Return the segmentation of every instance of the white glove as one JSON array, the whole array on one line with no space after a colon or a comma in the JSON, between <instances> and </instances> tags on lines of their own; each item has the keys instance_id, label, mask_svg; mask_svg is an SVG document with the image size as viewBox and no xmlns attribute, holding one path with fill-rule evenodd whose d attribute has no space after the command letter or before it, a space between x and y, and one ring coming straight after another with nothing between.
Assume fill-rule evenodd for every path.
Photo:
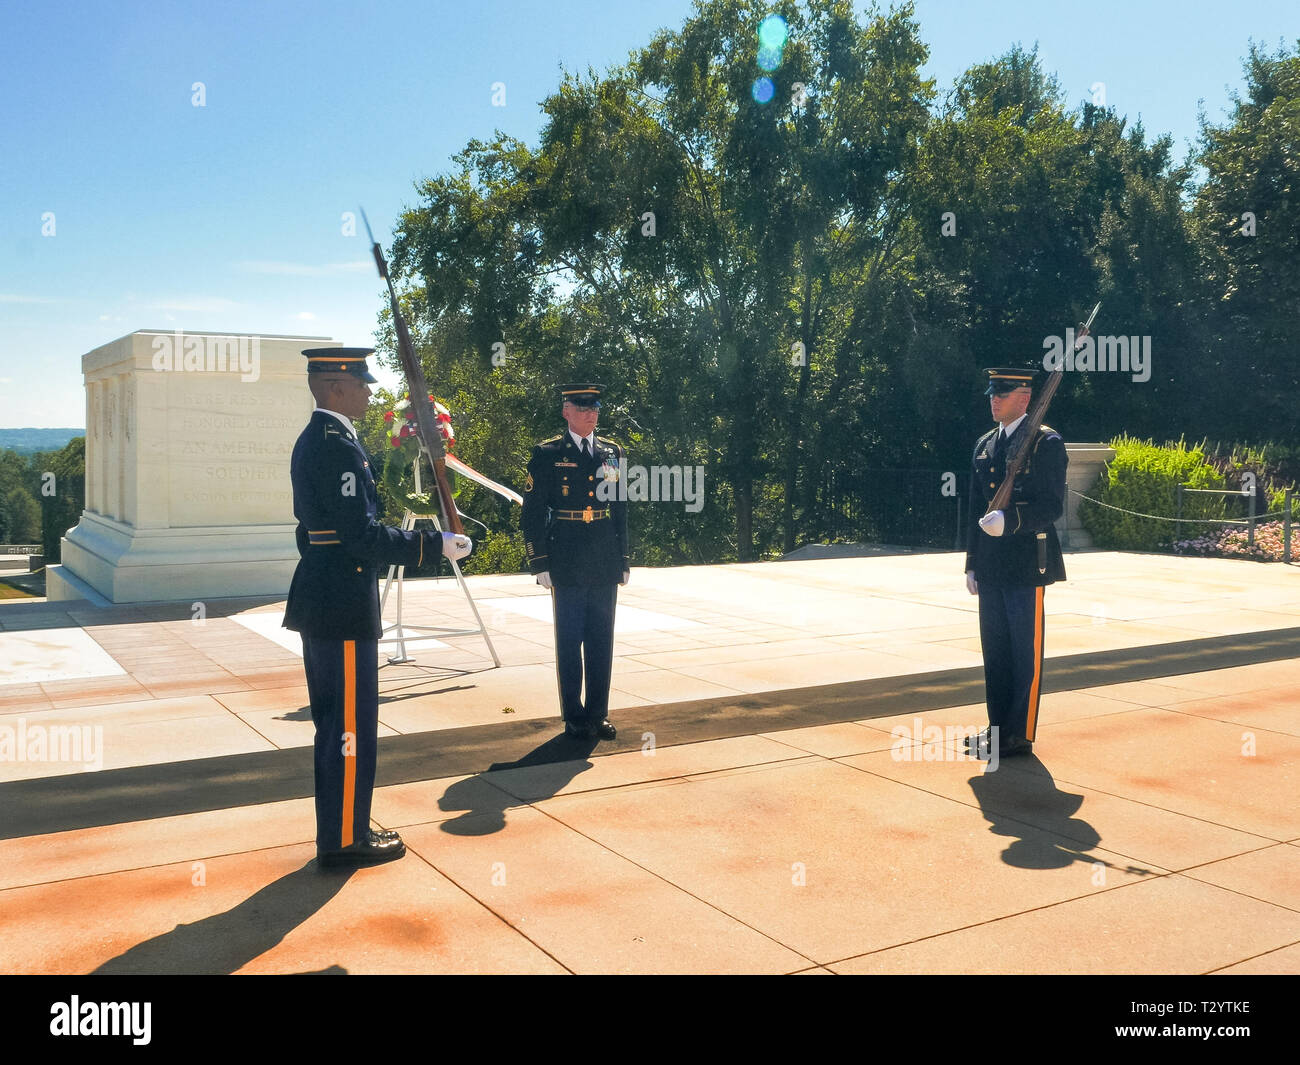
<instances>
[{"instance_id":1,"label":"white glove","mask_svg":"<svg viewBox=\"0 0 1300 1065\"><path fill-rule=\"evenodd\" d=\"M473 548L473 540L466 535L447 532L442 532L442 544L444 556L451 560L458 560L470 554Z\"/></svg>"},{"instance_id":2,"label":"white glove","mask_svg":"<svg viewBox=\"0 0 1300 1065\"><path fill-rule=\"evenodd\" d=\"M968 592L972 595L978 595L978 584L975 578L974 571L967 571L966 576L966 585Z\"/></svg>"},{"instance_id":3,"label":"white glove","mask_svg":"<svg viewBox=\"0 0 1300 1065\"><path fill-rule=\"evenodd\" d=\"M549 590L553 589L553 584L548 571L544 571L536 575L536 583Z\"/></svg>"},{"instance_id":4,"label":"white glove","mask_svg":"<svg viewBox=\"0 0 1300 1065\"><path fill-rule=\"evenodd\" d=\"M1003 535L1005 523L1005 516L1001 509L987 514L979 520L979 524L983 531L989 535L995 537Z\"/></svg>"},{"instance_id":5,"label":"white glove","mask_svg":"<svg viewBox=\"0 0 1300 1065\"><path fill-rule=\"evenodd\" d=\"M625 570L623 573L623 578L620 583L625 586L629 583L630 579L630 570Z\"/></svg>"}]
</instances>

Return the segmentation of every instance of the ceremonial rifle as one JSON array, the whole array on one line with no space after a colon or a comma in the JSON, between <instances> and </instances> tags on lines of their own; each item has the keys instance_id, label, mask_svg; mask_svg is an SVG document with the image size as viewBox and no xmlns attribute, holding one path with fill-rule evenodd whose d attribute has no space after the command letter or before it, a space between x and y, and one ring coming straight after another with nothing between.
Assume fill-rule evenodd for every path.
<instances>
[{"instance_id":1,"label":"ceremonial rifle","mask_svg":"<svg viewBox=\"0 0 1300 1065\"><path fill-rule=\"evenodd\" d=\"M363 208L361 212L372 246L372 251L380 277L387 282L399 357L408 387L409 400L416 416L416 428L420 442L432 465L440 507L446 531L463 535L463 528L446 472L446 452L435 412L429 400L428 388L406 324L400 310L396 294L381 247L374 238Z\"/></svg>"},{"instance_id":2,"label":"ceremonial rifle","mask_svg":"<svg viewBox=\"0 0 1300 1065\"><path fill-rule=\"evenodd\" d=\"M1019 434L1018 446L1008 451L1004 479L989 503L986 514L999 510L1005 510L1010 500L1015 480L1028 453L1029 441L1035 438L1041 425L1049 404L1054 396L1063 375L1064 361L1061 368L1050 372L1047 381L1035 394L1027 411L1024 432ZM1078 350L1087 336L1100 307L1099 301L1094 307L1086 322L1077 331L1074 350Z\"/></svg>"}]
</instances>

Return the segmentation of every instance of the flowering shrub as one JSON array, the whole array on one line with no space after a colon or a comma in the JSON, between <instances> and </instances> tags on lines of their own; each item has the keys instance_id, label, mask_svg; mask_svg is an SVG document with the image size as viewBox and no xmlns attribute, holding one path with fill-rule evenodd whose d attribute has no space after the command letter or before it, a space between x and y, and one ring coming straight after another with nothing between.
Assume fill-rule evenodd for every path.
<instances>
[{"instance_id":1,"label":"flowering shrub","mask_svg":"<svg viewBox=\"0 0 1300 1065\"><path fill-rule=\"evenodd\" d=\"M388 455L384 468L383 479L392 497L417 510L427 510L433 482L426 463L421 485L423 492L419 495L415 494L413 467L420 448L414 407L410 403L408 394L383 416L392 451ZM456 443L449 410L432 395L430 395L446 450L451 453Z\"/></svg>"},{"instance_id":2,"label":"flowering shrub","mask_svg":"<svg viewBox=\"0 0 1300 1065\"><path fill-rule=\"evenodd\" d=\"M1123 435L1109 442L1116 454L1087 494L1118 510L1111 510L1081 500L1078 512L1081 523L1101 549L1151 551L1168 550L1174 524L1139 516L1145 514L1173 518L1177 513L1177 485L1200 489L1225 488L1225 477L1206 462L1204 444L1188 446L1184 440L1164 445ZM1183 517L1189 519L1221 519L1231 517L1221 496L1189 494L1184 497Z\"/></svg>"},{"instance_id":3,"label":"flowering shrub","mask_svg":"<svg viewBox=\"0 0 1300 1065\"><path fill-rule=\"evenodd\" d=\"M1262 561L1283 561L1283 524L1280 520L1258 524L1255 529L1255 541L1253 545L1248 543L1248 533L1244 527L1232 526L1206 533L1191 539L1176 541L1173 546L1176 553L1204 557L1246 558Z\"/></svg>"}]
</instances>

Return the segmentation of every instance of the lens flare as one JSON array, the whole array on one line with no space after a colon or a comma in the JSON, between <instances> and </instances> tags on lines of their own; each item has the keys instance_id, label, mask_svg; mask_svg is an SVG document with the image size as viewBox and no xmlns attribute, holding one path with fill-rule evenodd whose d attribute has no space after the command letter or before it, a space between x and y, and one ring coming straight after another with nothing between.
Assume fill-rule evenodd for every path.
<instances>
[{"instance_id":1,"label":"lens flare","mask_svg":"<svg viewBox=\"0 0 1300 1065\"><path fill-rule=\"evenodd\" d=\"M766 77L759 77L753 82L752 93L753 99L760 104L765 104L770 101L773 97L775 89L774 84L770 78Z\"/></svg>"},{"instance_id":2,"label":"lens flare","mask_svg":"<svg viewBox=\"0 0 1300 1065\"><path fill-rule=\"evenodd\" d=\"M758 28L758 35L761 46L766 49L773 49L780 51L788 39L788 29L786 21L783 17L777 14L767 16L761 21Z\"/></svg>"}]
</instances>

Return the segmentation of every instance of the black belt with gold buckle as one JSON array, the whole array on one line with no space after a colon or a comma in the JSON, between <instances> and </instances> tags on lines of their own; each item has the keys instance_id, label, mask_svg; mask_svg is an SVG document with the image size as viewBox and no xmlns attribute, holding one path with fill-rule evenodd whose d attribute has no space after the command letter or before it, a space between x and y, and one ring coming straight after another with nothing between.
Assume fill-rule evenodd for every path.
<instances>
[{"instance_id":1,"label":"black belt with gold buckle","mask_svg":"<svg viewBox=\"0 0 1300 1065\"><path fill-rule=\"evenodd\" d=\"M566 510L555 510L552 515L558 520L569 521L581 521L586 523L611 517L608 508L598 510L588 507L581 511Z\"/></svg>"}]
</instances>

